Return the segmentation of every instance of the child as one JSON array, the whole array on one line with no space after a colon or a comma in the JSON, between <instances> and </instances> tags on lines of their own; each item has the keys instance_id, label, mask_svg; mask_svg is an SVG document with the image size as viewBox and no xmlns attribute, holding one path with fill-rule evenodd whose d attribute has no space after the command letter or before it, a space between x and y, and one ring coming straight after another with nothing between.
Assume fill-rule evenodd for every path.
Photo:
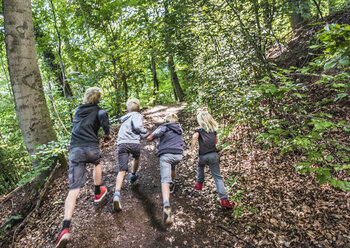
<instances>
[{"instance_id":1,"label":"child","mask_svg":"<svg viewBox=\"0 0 350 248\"><path fill-rule=\"evenodd\" d=\"M73 125L70 144L69 173L69 192L65 201L63 227L56 243L55 247L65 247L70 240L70 236L69 229L77 198L81 187L83 187L86 181L86 163L91 163L95 165L93 175L95 187L95 192L94 202L99 202L103 199L107 192L106 186L101 186L102 169L101 156L101 152L99 148L98 130L102 127L105 133L105 142L109 142L111 139L109 127L109 122L107 112L98 106L103 91L97 87L93 87L86 90L84 97L83 104L80 104L75 113L73 120Z\"/></svg>"},{"instance_id":2,"label":"child","mask_svg":"<svg viewBox=\"0 0 350 248\"><path fill-rule=\"evenodd\" d=\"M115 211L121 211L122 209L120 197L120 192L125 175L128 170L128 165L129 155L132 154L134 161L129 179L130 184L132 184L136 181L138 177L137 170L139 165L140 149L140 138L146 138L149 134L143 126L143 117L140 113L140 103L138 99L129 99L127 102L127 109L129 113L125 115L120 118L122 124L119 130L117 142L118 146L118 174L116 180L116 188L115 192L113 196L113 206Z\"/></svg>"},{"instance_id":3,"label":"child","mask_svg":"<svg viewBox=\"0 0 350 248\"><path fill-rule=\"evenodd\" d=\"M199 111L197 115L197 121L201 128L196 130L192 138L191 149L188 155L192 156L193 152L198 141L199 141L199 154L197 170L197 181L193 189L202 190L204 179L204 166L209 165L210 170L213 177L216 185L216 189L219 194L221 201L221 207L225 209L232 209L233 207L229 200L225 190L223 178L220 172L218 151L216 147L217 139L217 133L216 133L218 125L216 121L212 117L209 113L207 109L204 109Z\"/></svg>"},{"instance_id":4,"label":"child","mask_svg":"<svg viewBox=\"0 0 350 248\"><path fill-rule=\"evenodd\" d=\"M165 223L169 225L172 224L173 220L171 213L170 202L170 193L174 193L175 183L175 165L179 163L182 159L183 149L183 140L182 133L183 133L176 114L169 114L164 118L167 123L158 127L151 135L147 137L147 140L152 141L153 139L160 138L160 141L158 147L158 155L160 158L160 169L162 189L163 203L163 219Z\"/></svg>"}]
</instances>

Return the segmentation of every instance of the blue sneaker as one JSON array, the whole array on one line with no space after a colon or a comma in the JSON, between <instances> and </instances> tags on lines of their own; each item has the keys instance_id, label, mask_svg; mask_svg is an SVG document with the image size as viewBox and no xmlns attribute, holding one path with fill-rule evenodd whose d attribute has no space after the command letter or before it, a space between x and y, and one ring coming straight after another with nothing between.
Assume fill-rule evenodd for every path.
<instances>
[{"instance_id":1,"label":"blue sneaker","mask_svg":"<svg viewBox=\"0 0 350 248\"><path fill-rule=\"evenodd\" d=\"M116 193L113 196L113 205L114 211L121 211L122 209L120 197L120 195Z\"/></svg>"},{"instance_id":2,"label":"blue sneaker","mask_svg":"<svg viewBox=\"0 0 350 248\"><path fill-rule=\"evenodd\" d=\"M131 184L135 183L139 176L138 173L134 174L131 173L129 176L129 180L130 184Z\"/></svg>"}]
</instances>

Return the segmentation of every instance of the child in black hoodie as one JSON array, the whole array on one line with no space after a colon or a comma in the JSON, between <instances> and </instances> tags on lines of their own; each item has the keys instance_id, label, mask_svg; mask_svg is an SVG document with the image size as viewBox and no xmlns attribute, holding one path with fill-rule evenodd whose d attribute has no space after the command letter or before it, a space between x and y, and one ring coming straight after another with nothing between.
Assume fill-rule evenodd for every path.
<instances>
[{"instance_id":1,"label":"child in black hoodie","mask_svg":"<svg viewBox=\"0 0 350 248\"><path fill-rule=\"evenodd\" d=\"M158 155L160 158L160 170L162 187L163 205L163 219L166 224L172 224L173 220L171 213L169 198L170 198L170 193L173 193L175 186L174 182L175 178L175 165L179 163L182 159L183 153L183 143L184 145L182 134L183 133L176 114L170 114L165 117L167 123L160 126L146 139L150 141L156 138L161 138L158 147Z\"/></svg>"}]
</instances>

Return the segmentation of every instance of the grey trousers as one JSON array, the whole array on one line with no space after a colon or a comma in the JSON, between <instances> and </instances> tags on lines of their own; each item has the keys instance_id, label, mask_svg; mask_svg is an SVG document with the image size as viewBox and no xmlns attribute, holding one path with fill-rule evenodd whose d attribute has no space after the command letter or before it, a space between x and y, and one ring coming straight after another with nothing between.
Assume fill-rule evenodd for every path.
<instances>
[{"instance_id":1,"label":"grey trousers","mask_svg":"<svg viewBox=\"0 0 350 248\"><path fill-rule=\"evenodd\" d=\"M218 155L217 152L213 152L207 154L201 155L199 156L197 170L197 182L199 183L203 183L204 181L204 169L205 165L208 165L216 185L216 189L219 195L220 199L227 199L227 195L224 184L223 178L221 174L219 164L220 164L220 160Z\"/></svg>"}]
</instances>

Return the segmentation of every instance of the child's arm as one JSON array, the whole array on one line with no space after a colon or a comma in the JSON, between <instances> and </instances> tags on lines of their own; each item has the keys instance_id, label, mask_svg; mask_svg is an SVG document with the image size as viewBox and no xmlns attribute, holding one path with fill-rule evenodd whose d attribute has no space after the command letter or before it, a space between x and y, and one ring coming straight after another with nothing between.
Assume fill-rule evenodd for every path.
<instances>
[{"instance_id":1,"label":"child's arm","mask_svg":"<svg viewBox=\"0 0 350 248\"><path fill-rule=\"evenodd\" d=\"M161 137L166 131L168 129L164 126L159 126L152 134L147 137L148 142L149 141L152 141L153 139Z\"/></svg>"},{"instance_id":2,"label":"child's arm","mask_svg":"<svg viewBox=\"0 0 350 248\"><path fill-rule=\"evenodd\" d=\"M191 143L191 147L189 152L188 155L189 156L191 157L193 154L193 152L198 141L199 135L198 131L197 133L196 131L193 135Z\"/></svg>"},{"instance_id":3,"label":"child's arm","mask_svg":"<svg viewBox=\"0 0 350 248\"><path fill-rule=\"evenodd\" d=\"M147 131L143 126L143 118L141 114L135 114L134 116L133 114L132 121L133 127L136 132L137 133L142 134L146 134L147 132Z\"/></svg>"},{"instance_id":4,"label":"child's arm","mask_svg":"<svg viewBox=\"0 0 350 248\"><path fill-rule=\"evenodd\" d=\"M108 113L105 110L101 109L98 113L98 117L100 124L101 125L103 129L105 134L104 141L104 142L108 143L112 138L110 134L110 130L109 123Z\"/></svg>"}]
</instances>

